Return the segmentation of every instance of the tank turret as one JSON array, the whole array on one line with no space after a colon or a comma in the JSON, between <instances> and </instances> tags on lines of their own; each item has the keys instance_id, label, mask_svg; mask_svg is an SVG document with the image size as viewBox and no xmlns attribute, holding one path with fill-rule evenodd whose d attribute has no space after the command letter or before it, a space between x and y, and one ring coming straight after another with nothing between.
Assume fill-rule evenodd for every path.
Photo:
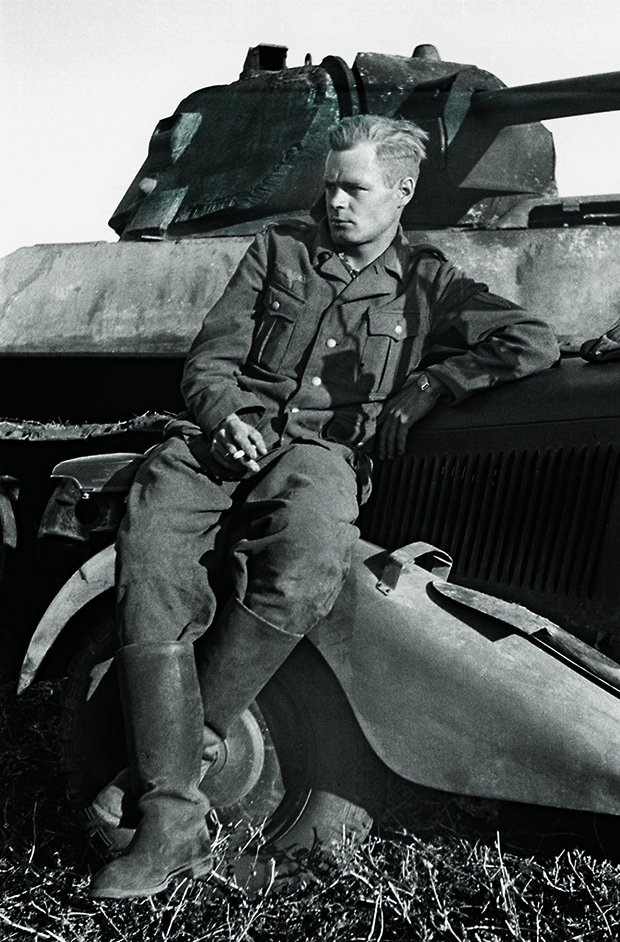
<instances>
[{"instance_id":1,"label":"tank turret","mask_svg":"<svg viewBox=\"0 0 620 942\"><path fill-rule=\"evenodd\" d=\"M359 52L351 68L341 57L329 56L315 66L308 55L302 68L286 68L286 47L262 45L250 49L238 82L198 90L182 101L173 115L161 120L153 133L147 158L109 222L122 239L175 238L216 233L245 234L282 215L309 213L320 196L328 127L342 117L363 112L413 119L429 133L428 159L424 162L415 198L403 220L406 229L433 229L456 226L484 229L527 224L528 210L557 196L553 137L540 121L551 118L620 109L620 72L507 89L497 77L475 66L443 61L433 45L418 45L411 57Z\"/></svg>"}]
</instances>

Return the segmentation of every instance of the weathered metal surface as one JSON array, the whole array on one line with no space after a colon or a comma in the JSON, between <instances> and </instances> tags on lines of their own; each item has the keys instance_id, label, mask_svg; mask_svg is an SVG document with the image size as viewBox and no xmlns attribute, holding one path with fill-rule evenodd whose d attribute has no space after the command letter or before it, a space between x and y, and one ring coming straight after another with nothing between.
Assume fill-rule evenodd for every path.
<instances>
[{"instance_id":1,"label":"weathered metal surface","mask_svg":"<svg viewBox=\"0 0 620 942\"><path fill-rule=\"evenodd\" d=\"M267 214L309 207L320 193L328 127L342 116L337 86L340 70L333 81L331 60L319 66L306 65L301 68L245 68L240 80L228 86L215 86L199 90L182 101L173 115L160 121L152 137L148 157L111 219L110 225L125 239L204 231L233 220L255 219Z\"/></svg>"},{"instance_id":2,"label":"weathered metal surface","mask_svg":"<svg viewBox=\"0 0 620 942\"><path fill-rule=\"evenodd\" d=\"M534 638L542 644L560 652L620 691L620 665L547 619L516 603L507 601L473 589L445 582L433 582L433 588L443 596L462 605L465 605L512 626Z\"/></svg>"},{"instance_id":3,"label":"weathered metal surface","mask_svg":"<svg viewBox=\"0 0 620 942\"><path fill-rule=\"evenodd\" d=\"M368 113L399 116L415 121L428 133L427 158L422 165L415 198L404 211L403 220L407 227L431 226L435 228L461 224L485 228L495 224L494 220L523 199L519 194L535 194L540 197L555 193L555 158L552 136L539 122L523 126L503 127L480 120L470 111L471 96L484 90L503 90L503 82L476 66L360 52L352 68L364 90L364 99Z\"/></svg>"},{"instance_id":4,"label":"weathered metal surface","mask_svg":"<svg viewBox=\"0 0 620 942\"><path fill-rule=\"evenodd\" d=\"M63 586L51 602L40 621L30 641L27 653L22 666L18 688L20 694L30 686L44 658L72 615L93 599L114 585L114 571L115 549L111 544L95 556L86 561Z\"/></svg>"},{"instance_id":5,"label":"weathered metal surface","mask_svg":"<svg viewBox=\"0 0 620 942\"><path fill-rule=\"evenodd\" d=\"M387 597L375 587L386 562L386 552L360 540L347 582L332 612L308 635L335 673L372 748L389 767L410 781L456 793L615 814L620 813L620 698L597 686L570 666L532 644L527 637L497 629L495 621L469 609L461 619L432 600L430 574L415 566L401 574L396 590ZM20 693L28 687L67 620L86 603L114 585L114 550L111 546L87 562L63 588L46 611L30 643L19 684Z\"/></svg>"},{"instance_id":6,"label":"weathered metal surface","mask_svg":"<svg viewBox=\"0 0 620 942\"><path fill-rule=\"evenodd\" d=\"M404 216L414 225L451 225L465 219L482 226L497 214L497 201L506 208L514 203L514 194L548 195L555 192L553 143L550 133L539 123L510 127L482 120L470 108L471 95L504 87L498 78L473 66L441 61L436 51L431 58L418 49L411 58L359 52L351 68L340 57L328 56L317 67L308 62L301 68L285 68L283 56L264 56L265 46L251 51L239 82L199 90L180 103L174 114L161 120L152 135L147 158L109 222L122 239L175 236L212 231L285 212L310 210L320 195L323 164L328 148L328 127L344 116L366 112L414 119L430 134L429 157L422 168L417 198Z\"/></svg>"},{"instance_id":7,"label":"weathered metal surface","mask_svg":"<svg viewBox=\"0 0 620 942\"><path fill-rule=\"evenodd\" d=\"M250 241L250 236L189 240L185 242L99 243L36 246L21 249L0 261L0 355L185 356L207 310L216 302ZM460 267L498 292L547 320L560 335L598 336L620 317L620 228L592 226L555 230L471 230L415 231L408 233L410 240L436 243Z\"/></svg>"},{"instance_id":8,"label":"weathered metal surface","mask_svg":"<svg viewBox=\"0 0 620 942\"><path fill-rule=\"evenodd\" d=\"M128 452L120 452L94 456L83 456L69 459L60 463L52 470L51 479L69 479L75 482L83 494L87 494L104 491L109 492L127 492L138 468L145 459L145 455Z\"/></svg>"},{"instance_id":9,"label":"weathered metal surface","mask_svg":"<svg viewBox=\"0 0 620 942\"><path fill-rule=\"evenodd\" d=\"M354 566L333 611L309 635L336 674L373 749L398 774L417 783L456 793L617 814L620 810L620 698L588 680L566 662L540 649L524 636L503 628L486 616L461 607L462 618L441 607L433 597L430 574L416 567L402 574L396 591L386 598L375 586L384 564L385 553L360 542Z\"/></svg>"},{"instance_id":10,"label":"weathered metal surface","mask_svg":"<svg viewBox=\"0 0 620 942\"><path fill-rule=\"evenodd\" d=\"M286 48L261 46L251 49L238 82L199 90L181 102L173 115L160 121L151 139L148 156L109 223L123 239L175 236L216 231L285 212L310 211L320 194L322 167L328 148L328 127L338 119L358 112L414 119L429 135L427 160L423 163L416 196L402 217L410 227L464 225L486 228L526 196L547 197L556 194L553 137L539 122L546 118L620 109L620 72L506 89L497 77L472 65L442 61L434 47L417 47L412 57L359 52L350 68L340 57L328 56L316 67L308 60L302 68L285 68Z\"/></svg>"},{"instance_id":11,"label":"weathered metal surface","mask_svg":"<svg viewBox=\"0 0 620 942\"><path fill-rule=\"evenodd\" d=\"M473 277L488 284L492 290L522 305L528 310L546 320L559 335L595 336L607 329L620 315L620 229L593 226L567 229L472 231L429 231L410 234L410 238L430 241L442 248L450 259Z\"/></svg>"},{"instance_id":12,"label":"weathered metal surface","mask_svg":"<svg viewBox=\"0 0 620 942\"><path fill-rule=\"evenodd\" d=\"M71 355L81 354L114 355L139 354L159 357L185 354L206 312L219 297L249 243L248 237L173 243L97 243L41 245L20 249L0 261L0 355L14 354Z\"/></svg>"}]
</instances>

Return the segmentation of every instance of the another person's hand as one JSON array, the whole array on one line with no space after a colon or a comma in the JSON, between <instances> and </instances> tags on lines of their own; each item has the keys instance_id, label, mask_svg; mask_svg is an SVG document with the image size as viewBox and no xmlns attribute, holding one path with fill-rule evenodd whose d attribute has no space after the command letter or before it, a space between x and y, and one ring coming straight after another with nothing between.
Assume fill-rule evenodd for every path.
<instances>
[{"instance_id":1,"label":"another person's hand","mask_svg":"<svg viewBox=\"0 0 620 942\"><path fill-rule=\"evenodd\" d=\"M242 419L235 413L226 417L212 436L211 447L211 454L217 463L228 469L238 471L242 468L255 472L259 470L259 466L256 460L259 456L266 455L268 450L260 432Z\"/></svg>"},{"instance_id":2,"label":"another person's hand","mask_svg":"<svg viewBox=\"0 0 620 942\"><path fill-rule=\"evenodd\" d=\"M436 395L444 389L443 385L429 377L425 381L430 385L425 389L421 388L417 380L404 387L385 402L377 421L377 443L379 456L383 461L404 454L410 428L432 410L436 404Z\"/></svg>"}]
</instances>

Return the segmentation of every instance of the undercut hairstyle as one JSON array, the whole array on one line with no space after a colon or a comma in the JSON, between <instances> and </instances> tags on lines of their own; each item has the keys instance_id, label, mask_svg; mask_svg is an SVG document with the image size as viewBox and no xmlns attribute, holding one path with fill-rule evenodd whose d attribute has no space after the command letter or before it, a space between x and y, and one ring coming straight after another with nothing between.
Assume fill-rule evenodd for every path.
<instances>
[{"instance_id":1,"label":"undercut hairstyle","mask_svg":"<svg viewBox=\"0 0 620 942\"><path fill-rule=\"evenodd\" d=\"M426 156L425 143L429 135L414 123L408 120L374 115L357 115L344 118L329 130L329 143L332 150L337 151L349 150L361 144L370 143L375 146L378 160L382 166L385 183L391 187L403 177L410 176L416 181L419 174L420 163Z\"/></svg>"}]
</instances>

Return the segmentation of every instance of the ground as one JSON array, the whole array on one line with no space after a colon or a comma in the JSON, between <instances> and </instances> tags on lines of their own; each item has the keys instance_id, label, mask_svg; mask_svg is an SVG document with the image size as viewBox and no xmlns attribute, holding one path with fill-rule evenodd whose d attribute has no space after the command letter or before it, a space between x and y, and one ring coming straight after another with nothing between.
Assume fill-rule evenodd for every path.
<instances>
[{"instance_id":1,"label":"ground","mask_svg":"<svg viewBox=\"0 0 620 942\"><path fill-rule=\"evenodd\" d=\"M610 819L593 821L588 816L450 799L424 789L413 806L411 790L395 795L388 818L361 848L342 847L335 862L327 864L317 855L304 862L303 879L297 885L273 886L251 898L228 878L221 842L217 846L216 872L204 882L181 882L153 899L112 902L93 901L85 894L90 873L102 863L98 852L89 843L65 794L55 735L63 682L37 684L18 700L12 682L0 685L0 799L4 828L0 860L0 938L5 942L130 942L247 940L251 942L346 942L356 940L455 940L486 942L505 939L544 942L616 939L620 931L620 867L614 859L620 831Z\"/></svg>"}]
</instances>

